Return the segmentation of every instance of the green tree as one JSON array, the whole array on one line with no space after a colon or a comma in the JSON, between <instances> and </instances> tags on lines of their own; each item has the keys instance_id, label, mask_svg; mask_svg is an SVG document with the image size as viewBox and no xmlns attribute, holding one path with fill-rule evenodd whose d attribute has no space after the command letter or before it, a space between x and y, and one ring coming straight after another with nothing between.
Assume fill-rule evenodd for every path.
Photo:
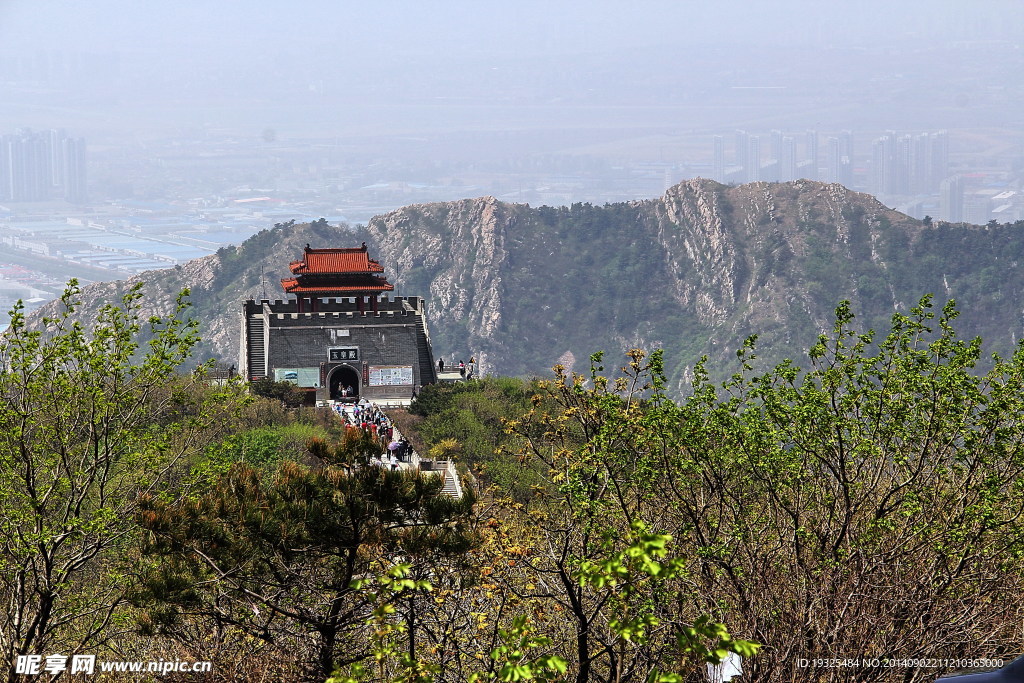
<instances>
[{"instance_id":1,"label":"green tree","mask_svg":"<svg viewBox=\"0 0 1024 683\"><path fill-rule=\"evenodd\" d=\"M271 377L250 381L249 386L253 394L263 397L276 399L281 401L282 405L289 408L296 408L302 405L305 399L305 392L292 382L284 381L275 381Z\"/></svg>"},{"instance_id":2,"label":"green tree","mask_svg":"<svg viewBox=\"0 0 1024 683\"><path fill-rule=\"evenodd\" d=\"M80 291L73 280L61 298L62 314L44 321L45 331L29 329L20 303L12 312L10 326L0 345L0 560L0 662L10 673L15 655L76 650L104 639L123 600L126 587L116 557L131 545L138 494L159 489L179 458L191 447L189 419L174 420L173 374L197 341L194 324L183 320L185 292L179 296L176 312L168 318L139 319L140 285L131 289L118 305L104 305L91 332L70 321ZM149 342L140 349L140 334L148 334Z\"/></svg>"},{"instance_id":3,"label":"green tree","mask_svg":"<svg viewBox=\"0 0 1024 683\"><path fill-rule=\"evenodd\" d=\"M149 607L146 628L175 638L196 619L210 623L213 630L236 629L265 642L310 671L313 679L325 680L338 667L360 662L373 655L364 625L373 602L357 583L387 558L465 553L474 543L470 523L474 501L470 494L457 501L442 493L442 479L413 472L349 464L346 449L360 446L355 442L335 449L320 445L315 449L329 458L316 468L285 461L269 483L254 469L238 463L208 491L190 501L166 502L155 496L143 499L140 520L151 535L144 552L152 559L137 601ZM415 611L404 617L411 656L415 659Z\"/></svg>"},{"instance_id":4,"label":"green tree","mask_svg":"<svg viewBox=\"0 0 1024 683\"><path fill-rule=\"evenodd\" d=\"M665 397L660 352L649 356L632 349L629 362L614 379L603 375L602 354L594 354L590 376L570 375L557 365L555 381L540 385L544 393L534 396L535 408L520 420L509 422L507 428L523 436L523 462L540 462L547 472L547 485L538 489L541 504L532 512L537 534L525 541L529 548L524 561L537 581L525 594L551 603L566 615L567 632L557 634L566 649L570 675L578 683L596 680L614 682L681 679L731 651L749 656L757 650L756 644L732 637L723 625L691 606L697 600L687 579L685 555L675 545L676 554L668 556L669 535L650 532L666 522L658 494L660 482L656 467L678 427L678 407Z\"/></svg>"},{"instance_id":5,"label":"green tree","mask_svg":"<svg viewBox=\"0 0 1024 683\"><path fill-rule=\"evenodd\" d=\"M684 404L676 437L658 467L675 475L662 478L666 527L687 540L698 563L691 568L706 600L724 607L731 624L765 645L765 652L747 667L751 681L795 680L809 673L795 670L795 660L843 657L899 659L1003 656L1020 650L1020 635L1013 630L1024 615L1022 576L1024 549L1024 398L1024 347L983 374L976 372L981 340L959 340L952 324L957 312L951 301L937 318L927 297L908 315L894 315L890 334L876 344L873 334L856 332L848 302L837 307L835 327L810 349L806 370L786 361L763 375L752 374L749 363L725 386L716 390L699 370L694 395ZM814 671L817 681L894 681L893 669L865 667ZM932 681L942 669L900 668L899 681ZM750 344L742 355L749 362Z\"/></svg>"}]
</instances>

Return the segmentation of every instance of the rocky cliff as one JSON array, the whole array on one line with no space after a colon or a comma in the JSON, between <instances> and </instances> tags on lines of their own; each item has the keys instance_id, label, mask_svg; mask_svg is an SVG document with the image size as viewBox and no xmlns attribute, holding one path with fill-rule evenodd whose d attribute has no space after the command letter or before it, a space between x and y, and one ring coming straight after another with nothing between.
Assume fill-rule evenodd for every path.
<instances>
[{"instance_id":1,"label":"rocky cliff","mask_svg":"<svg viewBox=\"0 0 1024 683\"><path fill-rule=\"evenodd\" d=\"M884 207L873 198L833 185L805 181L727 186L701 179L680 183L658 199L600 206L581 204L559 208L506 204L490 198L410 206L376 217L355 232L322 224L277 226L236 247L176 269L142 274L152 311L167 311L177 289L189 286L205 339L201 354L233 360L238 350L238 306L246 296L280 298L280 279L307 242L319 247L369 243L401 294L426 295L436 355L452 360L477 355L486 371L507 374L542 373L559 361L582 371L587 355L600 348L615 356L628 347L664 348L673 381L680 390L687 370L704 354L723 372L733 367L733 354L749 334L759 333L762 354L768 358L798 357L830 323L836 302L850 298L865 327L885 329L892 312L914 304L924 294L933 292L940 301L955 296L964 312L962 327L1006 352L1021 334L1023 281L1017 270L1018 258L1024 258L1024 230L1019 226L930 226ZM86 320L97 303L115 297L128 283L93 285L84 294Z\"/></svg>"},{"instance_id":2,"label":"rocky cliff","mask_svg":"<svg viewBox=\"0 0 1024 683\"><path fill-rule=\"evenodd\" d=\"M761 332L773 356L796 352L793 343L810 345L815 333L830 324L832 308L843 297L862 305L856 273L885 274L887 267L878 250L871 247L893 231L910 239L922 228L917 221L886 208L872 198L835 185L806 182L729 187L699 179L677 184L660 199L596 207L582 204L560 209L503 204L491 198L407 207L371 220L364 231L399 280L412 290L429 292L432 321L442 348L481 355L491 371L516 373L537 372L557 362L582 360L597 348L616 353L629 346L666 348L678 377L704 353L724 362L750 333ZM821 259L850 261L847 282L809 282L803 265L818 267ZM888 294L883 302L869 301L866 309L893 312L894 298Z\"/></svg>"}]
</instances>

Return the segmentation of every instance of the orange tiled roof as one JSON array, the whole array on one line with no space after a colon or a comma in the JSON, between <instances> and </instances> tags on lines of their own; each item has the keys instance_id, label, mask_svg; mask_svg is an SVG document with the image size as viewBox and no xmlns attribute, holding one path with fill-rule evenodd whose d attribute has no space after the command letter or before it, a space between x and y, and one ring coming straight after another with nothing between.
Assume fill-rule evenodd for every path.
<instances>
[{"instance_id":1,"label":"orange tiled roof","mask_svg":"<svg viewBox=\"0 0 1024 683\"><path fill-rule=\"evenodd\" d=\"M316 285L303 285L295 278L282 279L281 283L285 291L292 294L309 293L328 295L335 293L343 296L350 293L393 291L395 286L380 278L375 278L372 282L344 284Z\"/></svg>"},{"instance_id":2,"label":"orange tiled roof","mask_svg":"<svg viewBox=\"0 0 1024 683\"><path fill-rule=\"evenodd\" d=\"M307 247L304 253L304 259L291 262L289 267L294 274L320 273L382 273L385 269L376 261L369 258L365 246L356 248L311 249Z\"/></svg>"}]
</instances>

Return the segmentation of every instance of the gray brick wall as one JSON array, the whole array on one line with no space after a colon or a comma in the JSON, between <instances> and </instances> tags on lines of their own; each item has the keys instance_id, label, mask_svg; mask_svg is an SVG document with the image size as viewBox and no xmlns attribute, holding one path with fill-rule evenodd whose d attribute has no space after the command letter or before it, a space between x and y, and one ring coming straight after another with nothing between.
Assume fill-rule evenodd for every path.
<instances>
[{"instance_id":1,"label":"gray brick wall","mask_svg":"<svg viewBox=\"0 0 1024 683\"><path fill-rule=\"evenodd\" d=\"M275 368L317 369L319 377L327 380L332 370L345 364L358 371L362 381L362 367L380 365L411 366L413 370L413 386L372 387L360 384L359 395L371 398L401 398L410 396L414 388L433 379L421 377L421 367L433 367L429 351L418 344L418 332L423 326L420 299L380 301L379 312L359 312L351 300L327 300L321 305L328 309L312 313L295 313L294 302L246 302L242 316L261 315L269 327L268 376L273 377ZM360 356L356 361L330 361L329 348L357 348ZM317 389L317 400L328 399L328 387L322 386ZM267 303L270 313L265 316L263 303Z\"/></svg>"}]
</instances>

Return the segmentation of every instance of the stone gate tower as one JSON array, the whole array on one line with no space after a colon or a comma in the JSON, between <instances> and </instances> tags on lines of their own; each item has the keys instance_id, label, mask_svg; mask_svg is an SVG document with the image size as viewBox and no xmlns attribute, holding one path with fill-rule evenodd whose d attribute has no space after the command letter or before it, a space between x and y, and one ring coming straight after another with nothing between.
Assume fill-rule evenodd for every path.
<instances>
[{"instance_id":1,"label":"stone gate tower","mask_svg":"<svg viewBox=\"0 0 1024 683\"><path fill-rule=\"evenodd\" d=\"M302 259L289 264L293 277L281 280L288 299L275 301L250 299L243 304L239 369L249 380L266 378L291 382L307 391L307 402L366 398L382 404L408 404L420 386L437 381L423 301L420 297L387 297L394 287L383 275L384 269L376 260L369 258L365 243L357 248L305 249Z\"/></svg>"}]
</instances>

